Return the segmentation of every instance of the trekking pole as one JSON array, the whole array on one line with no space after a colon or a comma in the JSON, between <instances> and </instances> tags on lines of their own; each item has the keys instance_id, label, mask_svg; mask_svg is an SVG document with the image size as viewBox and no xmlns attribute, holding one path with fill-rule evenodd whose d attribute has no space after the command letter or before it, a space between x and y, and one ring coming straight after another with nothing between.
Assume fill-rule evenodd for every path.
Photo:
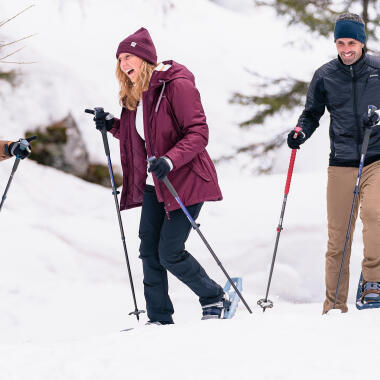
<instances>
[{"instance_id":1,"label":"trekking pole","mask_svg":"<svg viewBox=\"0 0 380 380\"><path fill-rule=\"evenodd\" d=\"M0 203L0 212L2 208L4 203L7 196L7 194L15 173L19 165L21 158L17 154L16 157L10 176ZM31 151L29 142L30 142L38 138L36 137L38 136L33 136L26 139L19 139L20 146L20 150L26 150L29 154Z\"/></svg>"},{"instance_id":2,"label":"trekking pole","mask_svg":"<svg viewBox=\"0 0 380 380\"><path fill-rule=\"evenodd\" d=\"M138 309L137 304L133 281L130 265L126 244L123 226L121 216L118 198L119 191L118 193L115 182L114 177L110 155L110 151L109 147L106 127L104 126L101 131L106 157L107 155L108 166L109 172L112 188L112 193L114 197L115 204L119 225L121 236L128 272L131 289L135 310L129 313L129 315L135 315L139 322L139 314L146 312ZM97 107L93 109L95 110L85 109L85 112L95 115L95 119L98 112L104 112L103 108Z\"/></svg>"},{"instance_id":3,"label":"trekking pole","mask_svg":"<svg viewBox=\"0 0 380 380\"><path fill-rule=\"evenodd\" d=\"M179 205L189 221L191 225L197 232L206 246L221 269L227 278L229 282L233 288L244 304L248 311L252 314L252 312L250 308L233 281L232 280L220 261L206 239L199 229L199 225L195 223L194 219L192 217L187 209L183 204L176 191L167 177L164 177L163 181L166 186ZM148 163L150 164L156 160L156 157L153 156L148 158Z\"/></svg>"},{"instance_id":4,"label":"trekking pole","mask_svg":"<svg viewBox=\"0 0 380 380\"><path fill-rule=\"evenodd\" d=\"M292 149L288 170L282 206L279 223L277 227L277 233L275 245L271 265L267 287L266 292L265 298L258 300L257 304L263 309L263 313L268 308L272 308L274 303L270 300L268 300L268 296L273 273L276 256L280 237L281 232L283 228L282 226L287 200L288 195L290 188L291 180L295 161L297 149ZM298 134L302 132L302 127L297 127L293 130L295 131L294 138L297 138Z\"/></svg>"},{"instance_id":5,"label":"trekking pole","mask_svg":"<svg viewBox=\"0 0 380 380\"><path fill-rule=\"evenodd\" d=\"M334 300L333 310L336 306L337 300L340 287L344 264L347 252L348 244L350 238L353 218L355 210L358 195L359 191L359 187L366 154L372 129L376 125L377 121L375 124L371 126L366 128L365 131L362 146L361 156L357 179L354 191L354 196L351 209L350 215L345 242L339 273L338 278ZM378 107L372 105L368 105L368 116L369 118L374 114Z\"/></svg>"}]
</instances>

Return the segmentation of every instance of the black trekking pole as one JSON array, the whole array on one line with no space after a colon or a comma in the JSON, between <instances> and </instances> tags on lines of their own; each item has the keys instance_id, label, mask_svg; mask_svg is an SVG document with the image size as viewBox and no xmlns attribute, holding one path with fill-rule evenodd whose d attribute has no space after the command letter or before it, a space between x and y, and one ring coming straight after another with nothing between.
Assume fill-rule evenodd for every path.
<instances>
[{"instance_id":1,"label":"black trekking pole","mask_svg":"<svg viewBox=\"0 0 380 380\"><path fill-rule=\"evenodd\" d=\"M124 232L120 210L118 198L119 191L118 193L115 182L114 177L110 155L110 151L109 147L106 127L104 126L101 131L105 152L108 162L108 166L112 188L112 193L114 197L115 205L121 234L121 238L125 255L129 278L135 309L134 311L129 313L129 315L135 315L139 322L139 314L146 312L143 310L138 310L137 304L133 281L127 249L126 245ZM97 107L93 110L89 109L85 109L85 112L95 115L95 119L98 112L104 112L104 109L100 107Z\"/></svg>"},{"instance_id":2,"label":"black trekking pole","mask_svg":"<svg viewBox=\"0 0 380 380\"><path fill-rule=\"evenodd\" d=\"M196 224L194 220L190 214L187 209L183 204L176 191L167 177L164 177L163 181L166 186L179 205L189 221L191 225L197 232L208 249L217 263L225 275L238 296L239 296L248 311L252 314L252 312L250 308L233 281L232 280L220 261L204 236L201 232L198 224ZM153 156L148 158L148 162L149 164L153 163L157 158Z\"/></svg>"},{"instance_id":3,"label":"black trekking pole","mask_svg":"<svg viewBox=\"0 0 380 380\"><path fill-rule=\"evenodd\" d=\"M357 199L359 192L359 187L366 154L372 129L376 124L366 128L365 131L362 146L361 156L357 179L354 191L354 196L352 205L350 215L345 242L339 273L338 278L334 300L333 309L336 309L337 300L340 287L342 274L346 256L347 252L348 244L350 239L353 217L354 216ZM368 105L368 119L374 114L378 107L372 105Z\"/></svg>"},{"instance_id":4,"label":"black trekking pole","mask_svg":"<svg viewBox=\"0 0 380 380\"><path fill-rule=\"evenodd\" d=\"M15 173L19 165L21 159L22 158L17 155L16 154L16 158L7 184L1 200L0 207L0 212L2 208L4 203L7 196L8 191L12 181ZM19 139L20 147L21 152L22 151L26 150L29 154L31 151L29 142L30 142L38 138L37 137L37 136L33 136L26 139Z\"/></svg>"},{"instance_id":5,"label":"black trekking pole","mask_svg":"<svg viewBox=\"0 0 380 380\"><path fill-rule=\"evenodd\" d=\"M276 239L271 265L267 287L266 292L265 298L258 300L257 304L263 309L263 313L268 308L273 308L273 301L268 300L268 296L271 282L273 273L276 256L280 237L281 232L283 228L282 225L287 201L287 197L289 192L293 170L297 151L297 149L292 149L290 161L288 169L287 178L285 188L284 195L280 217L279 223L277 227L277 234ZM295 130L294 138L296 138L299 133L302 133L302 128L296 126Z\"/></svg>"}]
</instances>

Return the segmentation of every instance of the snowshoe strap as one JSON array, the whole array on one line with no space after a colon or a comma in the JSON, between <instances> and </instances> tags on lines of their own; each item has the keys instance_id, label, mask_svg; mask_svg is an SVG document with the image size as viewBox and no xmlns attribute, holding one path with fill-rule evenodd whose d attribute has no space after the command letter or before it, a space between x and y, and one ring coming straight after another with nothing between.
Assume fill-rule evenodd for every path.
<instances>
[{"instance_id":1,"label":"snowshoe strap","mask_svg":"<svg viewBox=\"0 0 380 380\"><path fill-rule=\"evenodd\" d=\"M380 296L380 282L367 282L363 284L363 292L361 298L361 302L363 302L364 298L369 294L379 294Z\"/></svg>"},{"instance_id":2,"label":"snowshoe strap","mask_svg":"<svg viewBox=\"0 0 380 380\"><path fill-rule=\"evenodd\" d=\"M223 303L224 302L220 301L215 303L209 304L202 306L203 309L211 307L218 307L222 308L223 307Z\"/></svg>"}]
</instances>

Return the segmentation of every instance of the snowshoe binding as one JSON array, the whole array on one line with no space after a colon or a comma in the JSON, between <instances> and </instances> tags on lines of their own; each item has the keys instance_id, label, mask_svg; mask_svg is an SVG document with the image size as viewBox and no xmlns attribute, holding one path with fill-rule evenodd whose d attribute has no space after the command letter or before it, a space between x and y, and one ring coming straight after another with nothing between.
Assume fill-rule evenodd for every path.
<instances>
[{"instance_id":1,"label":"snowshoe binding","mask_svg":"<svg viewBox=\"0 0 380 380\"><path fill-rule=\"evenodd\" d=\"M358 287L356 301L356 305L357 309L361 310L363 309L380 308L380 282L365 282L361 273Z\"/></svg>"},{"instance_id":2,"label":"snowshoe binding","mask_svg":"<svg viewBox=\"0 0 380 380\"><path fill-rule=\"evenodd\" d=\"M236 311L240 298L234 290L229 281L227 281L224 290L224 297L218 302L213 304L205 305L202 308L203 315L201 320L214 319L231 319L234 315ZM232 280L240 292L242 292L242 278L232 278Z\"/></svg>"}]
</instances>

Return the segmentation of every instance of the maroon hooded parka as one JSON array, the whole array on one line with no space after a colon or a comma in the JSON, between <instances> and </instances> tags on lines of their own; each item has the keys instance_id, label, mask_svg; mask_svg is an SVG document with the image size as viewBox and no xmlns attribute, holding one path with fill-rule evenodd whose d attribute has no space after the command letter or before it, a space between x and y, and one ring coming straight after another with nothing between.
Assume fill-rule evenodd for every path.
<instances>
[{"instance_id":1,"label":"maroon hooded parka","mask_svg":"<svg viewBox=\"0 0 380 380\"><path fill-rule=\"evenodd\" d=\"M169 172L168 177L185 206L205 201L215 201L223 198L218 184L216 170L205 148L208 142L208 128L199 93L195 86L194 76L186 67L173 61L165 61L172 66L166 71L153 71L148 90L143 93L143 112L145 143L138 133L135 124L136 112L123 108L121 114L120 120L115 118L114 126L110 132L120 140L120 148L123 173L123 186L121 198L121 210L141 206L147 174L147 157L154 156L159 157L166 156L173 162L173 169ZM167 212L180 208L177 203L164 184L159 181L153 176L157 195L159 202L164 202Z\"/></svg>"}]
</instances>

